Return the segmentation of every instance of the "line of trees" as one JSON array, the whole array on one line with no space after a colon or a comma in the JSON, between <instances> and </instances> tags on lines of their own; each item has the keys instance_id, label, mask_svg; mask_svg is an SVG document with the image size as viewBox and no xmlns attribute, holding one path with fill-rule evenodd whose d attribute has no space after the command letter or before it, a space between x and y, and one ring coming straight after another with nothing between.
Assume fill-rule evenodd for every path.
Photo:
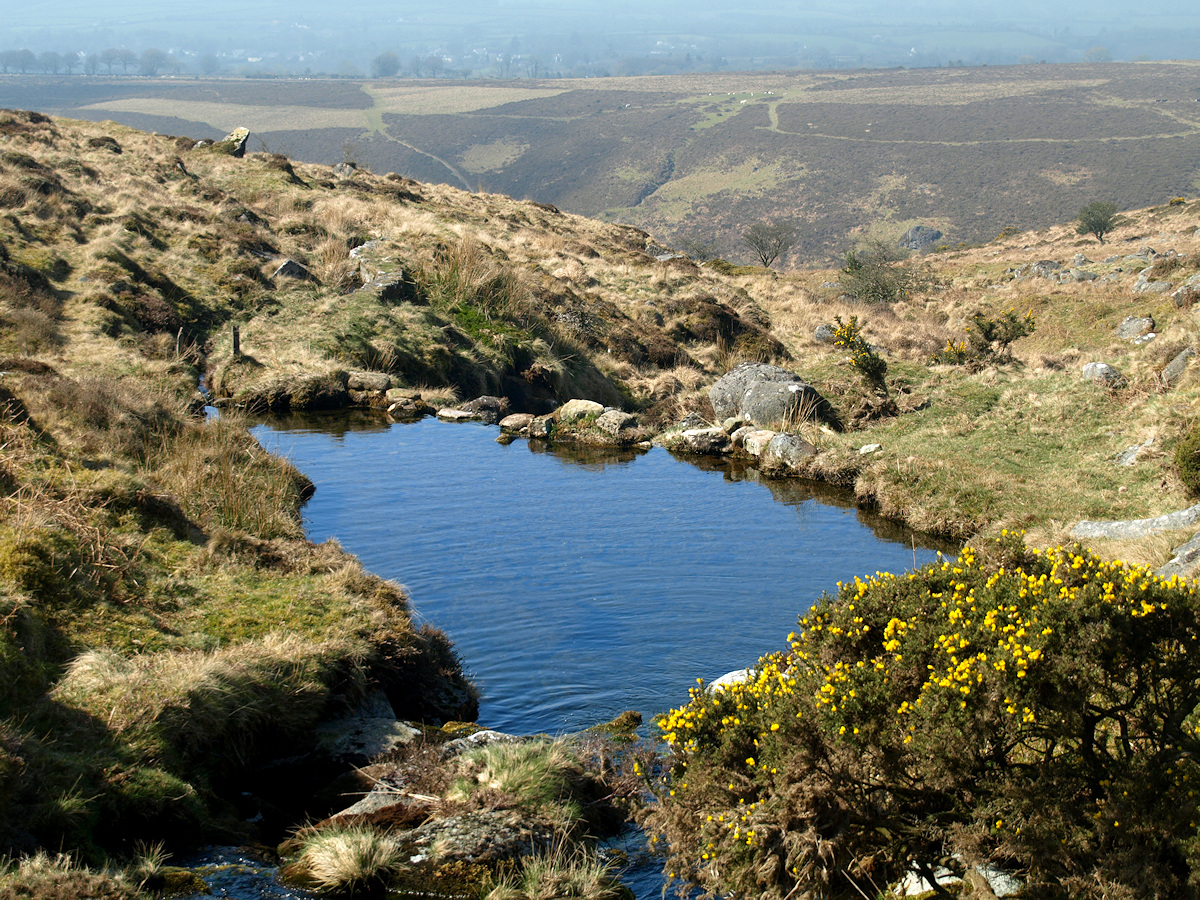
<instances>
[{"instance_id":1,"label":"line of trees","mask_svg":"<svg viewBox=\"0 0 1200 900\"><path fill-rule=\"evenodd\" d=\"M97 53L60 53L47 51L37 54L28 49L13 49L0 51L0 72L7 74L74 74L78 72L88 75L107 74L154 76L166 71L178 73L184 65L176 58L158 48L148 48L139 53L127 48L107 48Z\"/></svg>"}]
</instances>

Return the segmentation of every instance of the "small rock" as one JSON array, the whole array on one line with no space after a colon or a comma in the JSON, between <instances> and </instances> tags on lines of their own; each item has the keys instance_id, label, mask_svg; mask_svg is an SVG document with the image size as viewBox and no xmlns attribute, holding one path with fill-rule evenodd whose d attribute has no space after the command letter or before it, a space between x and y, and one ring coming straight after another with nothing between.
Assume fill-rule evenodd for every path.
<instances>
[{"instance_id":1,"label":"small rock","mask_svg":"<svg viewBox=\"0 0 1200 900\"><path fill-rule=\"evenodd\" d=\"M387 410L388 415L395 419L402 420L409 420L418 419L432 412L431 408L419 398L402 397L391 404Z\"/></svg>"},{"instance_id":2,"label":"small rock","mask_svg":"<svg viewBox=\"0 0 1200 900\"><path fill-rule=\"evenodd\" d=\"M615 437L624 429L632 427L636 424L636 417L623 411L614 409L603 412L596 420L596 427L605 432Z\"/></svg>"},{"instance_id":3,"label":"small rock","mask_svg":"<svg viewBox=\"0 0 1200 900\"><path fill-rule=\"evenodd\" d=\"M284 278L302 281L317 281L316 277L304 266L295 260L287 259L276 269L271 278L274 279Z\"/></svg>"},{"instance_id":4,"label":"small rock","mask_svg":"<svg viewBox=\"0 0 1200 900\"><path fill-rule=\"evenodd\" d=\"M603 405L594 401L582 399L572 399L560 407L555 414L558 420L564 424L588 417L599 417L604 411Z\"/></svg>"},{"instance_id":5,"label":"small rock","mask_svg":"<svg viewBox=\"0 0 1200 900\"><path fill-rule=\"evenodd\" d=\"M526 413L515 413L502 418L499 423L502 432L510 434L517 434L527 431L534 418L533 415Z\"/></svg>"},{"instance_id":6,"label":"small rock","mask_svg":"<svg viewBox=\"0 0 1200 900\"><path fill-rule=\"evenodd\" d=\"M861 455L869 455L878 452L882 449L882 445L878 443L864 445L858 449L858 453Z\"/></svg>"},{"instance_id":7,"label":"small rock","mask_svg":"<svg viewBox=\"0 0 1200 900\"><path fill-rule=\"evenodd\" d=\"M450 422L456 422L477 421L478 418L476 414L462 409L446 408L438 410L436 415L439 420Z\"/></svg>"},{"instance_id":8,"label":"small rock","mask_svg":"<svg viewBox=\"0 0 1200 900\"><path fill-rule=\"evenodd\" d=\"M358 170L357 165L352 162L344 161L333 166L332 171L334 175L341 179L349 179L354 177Z\"/></svg>"},{"instance_id":9,"label":"small rock","mask_svg":"<svg viewBox=\"0 0 1200 900\"><path fill-rule=\"evenodd\" d=\"M777 433L772 430L754 430L744 436L743 441L743 448L745 452L754 457L760 457Z\"/></svg>"},{"instance_id":10,"label":"small rock","mask_svg":"<svg viewBox=\"0 0 1200 900\"><path fill-rule=\"evenodd\" d=\"M1125 379L1117 370L1105 363L1099 362L1092 362L1083 366L1082 374L1085 379L1104 384L1109 387L1117 387L1125 383Z\"/></svg>"},{"instance_id":11,"label":"small rock","mask_svg":"<svg viewBox=\"0 0 1200 900\"><path fill-rule=\"evenodd\" d=\"M732 435L733 433L747 424L746 420L740 416L728 417L721 423L721 427L728 433Z\"/></svg>"},{"instance_id":12,"label":"small rock","mask_svg":"<svg viewBox=\"0 0 1200 900\"><path fill-rule=\"evenodd\" d=\"M528 427L530 438L539 439L548 439L552 436L555 423L551 415L534 417Z\"/></svg>"},{"instance_id":13,"label":"small rock","mask_svg":"<svg viewBox=\"0 0 1200 900\"><path fill-rule=\"evenodd\" d=\"M1132 289L1133 293L1137 294L1154 293L1165 293L1172 290L1174 286L1171 282L1165 281L1149 281L1144 276L1140 276Z\"/></svg>"},{"instance_id":14,"label":"small rock","mask_svg":"<svg viewBox=\"0 0 1200 900\"><path fill-rule=\"evenodd\" d=\"M745 437L755 431L756 427L752 425L743 425L730 433L730 440L734 447L743 447Z\"/></svg>"},{"instance_id":15,"label":"small rock","mask_svg":"<svg viewBox=\"0 0 1200 900\"><path fill-rule=\"evenodd\" d=\"M385 392L391 388L391 377L385 373L360 371L350 371L348 375L347 387L351 390L364 391Z\"/></svg>"},{"instance_id":16,"label":"small rock","mask_svg":"<svg viewBox=\"0 0 1200 900\"><path fill-rule=\"evenodd\" d=\"M1156 339L1157 335L1153 332L1148 333L1134 338L1129 342L1135 346L1141 346L1147 344Z\"/></svg>"},{"instance_id":17,"label":"small rock","mask_svg":"<svg viewBox=\"0 0 1200 900\"><path fill-rule=\"evenodd\" d=\"M814 330L814 338L818 343L831 344L836 341L835 329L827 324L821 324Z\"/></svg>"},{"instance_id":18,"label":"small rock","mask_svg":"<svg viewBox=\"0 0 1200 900\"><path fill-rule=\"evenodd\" d=\"M701 455L715 455L727 453L732 445L729 436L719 426L711 428L691 429L679 432L672 444L672 449L683 452Z\"/></svg>"},{"instance_id":19,"label":"small rock","mask_svg":"<svg viewBox=\"0 0 1200 900\"><path fill-rule=\"evenodd\" d=\"M1076 267L1089 264L1093 262L1082 253L1078 253L1074 256L1073 265Z\"/></svg>"},{"instance_id":20,"label":"small rock","mask_svg":"<svg viewBox=\"0 0 1200 900\"><path fill-rule=\"evenodd\" d=\"M1067 277L1076 282L1088 282L1097 280L1099 276L1095 273L1090 271L1077 268L1072 268L1067 272Z\"/></svg>"},{"instance_id":21,"label":"small rock","mask_svg":"<svg viewBox=\"0 0 1200 900\"><path fill-rule=\"evenodd\" d=\"M1190 359L1197 353L1194 347L1188 347L1179 353L1163 370L1160 375L1165 384L1172 385L1178 382L1187 370Z\"/></svg>"},{"instance_id":22,"label":"small rock","mask_svg":"<svg viewBox=\"0 0 1200 900\"><path fill-rule=\"evenodd\" d=\"M1116 458L1116 466L1127 467L1135 465L1142 453L1154 444L1154 438L1149 438L1145 442L1131 447L1121 452Z\"/></svg>"},{"instance_id":23,"label":"small rock","mask_svg":"<svg viewBox=\"0 0 1200 900\"><path fill-rule=\"evenodd\" d=\"M1154 329L1155 323L1152 317L1127 316L1115 329L1116 336L1121 339L1128 340L1141 336Z\"/></svg>"},{"instance_id":24,"label":"small rock","mask_svg":"<svg viewBox=\"0 0 1200 900\"><path fill-rule=\"evenodd\" d=\"M677 423L677 427L686 430L704 428L707 424L701 415L694 412L689 412Z\"/></svg>"},{"instance_id":25,"label":"small rock","mask_svg":"<svg viewBox=\"0 0 1200 900\"><path fill-rule=\"evenodd\" d=\"M509 405L506 398L484 395L460 405L459 410L473 414L476 419L492 425L496 424L508 413Z\"/></svg>"},{"instance_id":26,"label":"small rock","mask_svg":"<svg viewBox=\"0 0 1200 900\"><path fill-rule=\"evenodd\" d=\"M798 471L806 460L817 454L817 448L802 439L797 435L789 433L779 433L773 437L759 457L765 468Z\"/></svg>"}]
</instances>

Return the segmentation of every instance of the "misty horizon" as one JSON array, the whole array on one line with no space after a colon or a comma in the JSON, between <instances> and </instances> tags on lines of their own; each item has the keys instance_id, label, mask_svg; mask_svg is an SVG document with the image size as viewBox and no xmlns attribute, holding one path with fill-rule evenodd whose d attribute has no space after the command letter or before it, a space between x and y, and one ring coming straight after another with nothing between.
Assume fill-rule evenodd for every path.
<instances>
[{"instance_id":1,"label":"misty horizon","mask_svg":"<svg viewBox=\"0 0 1200 900\"><path fill-rule=\"evenodd\" d=\"M485 0L456 4L452 11L427 1L386 7L357 4L335 8L305 0L248 7L223 0L196 7L168 8L141 0L99 4L65 0L52 9L28 6L8 12L0 69L9 74L99 74L276 76L583 77L736 70L938 66L1190 58L1200 35L1200 12L1185 13L1157 2L1131 10L1126 4L1073 2L1053 7L1025 0L1003 6L933 0L898 7L876 3L814 3L803 8L767 3L733 10L713 2L603 5L579 0L548 8L526 3Z\"/></svg>"}]
</instances>

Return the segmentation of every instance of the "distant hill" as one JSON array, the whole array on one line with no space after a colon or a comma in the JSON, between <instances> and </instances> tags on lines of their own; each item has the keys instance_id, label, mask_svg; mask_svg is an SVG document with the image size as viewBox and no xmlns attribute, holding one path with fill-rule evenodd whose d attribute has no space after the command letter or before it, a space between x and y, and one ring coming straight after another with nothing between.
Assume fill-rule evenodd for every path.
<instances>
[{"instance_id":1,"label":"distant hill","mask_svg":"<svg viewBox=\"0 0 1200 900\"><path fill-rule=\"evenodd\" d=\"M243 124L252 130L251 148L285 153L295 159L329 164L351 158L373 170L548 202L572 212L637 225L668 243L688 237L709 241L730 258L746 258L738 240L747 223L762 219L795 219L802 239L784 263L797 267L838 257L863 232L891 237L918 223L936 226L951 245L987 241L1007 225L1033 229L1064 220L1093 199L1113 200L1124 208L1147 206L1198 190L1200 174L1200 64L1183 62L762 74L735 74L571 80L453 82L434 80L376 82L0 78L0 103L193 137L215 137Z\"/></svg>"}]
</instances>

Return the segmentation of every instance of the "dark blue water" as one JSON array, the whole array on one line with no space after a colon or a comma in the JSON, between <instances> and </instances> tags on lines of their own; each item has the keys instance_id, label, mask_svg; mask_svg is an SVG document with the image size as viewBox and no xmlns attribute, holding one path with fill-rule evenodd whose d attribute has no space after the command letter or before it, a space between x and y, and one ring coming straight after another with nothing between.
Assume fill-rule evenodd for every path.
<instances>
[{"instance_id":1,"label":"dark blue water","mask_svg":"<svg viewBox=\"0 0 1200 900\"><path fill-rule=\"evenodd\" d=\"M335 537L371 570L407 586L417 615L447 631L482 692L480 724L512 733L567 732L603 722L630 708L649 716L685 702L689 686L750 665L764 652L782 648L799 615L840 580L926 563L936 555L918 539L858 512L846 499L825 492L822 503L803 482L759 483L753 469L702 468L657 448L642 454L560 455L538 450L523 440L501 447L496 427L426 421L393 425L370 416L282 421L253 431L265 448L290 458L318 487L304 511L307 534L315 542Z\"/></svg>"}]
</instances>

